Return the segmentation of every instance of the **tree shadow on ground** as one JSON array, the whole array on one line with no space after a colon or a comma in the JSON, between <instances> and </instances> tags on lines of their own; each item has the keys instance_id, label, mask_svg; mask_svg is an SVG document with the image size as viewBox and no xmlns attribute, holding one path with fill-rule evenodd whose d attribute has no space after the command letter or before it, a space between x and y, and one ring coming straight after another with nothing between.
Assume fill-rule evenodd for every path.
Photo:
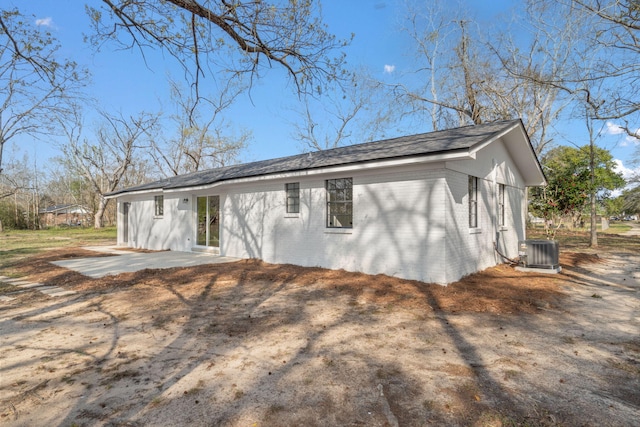
<instances>
[{"instance_id":1,"label":"tree shadow on ground","mask_svg":"<svg viewBox=\"0 0 640 427\"><path fill-rule=\"evenodd\" d=\"M66 280L66 285L81 292L79 297L52 304L39 303L1 321L19 323L25 342L11 341L5 353L15 357L17 344L41 353L39 358L11 368L23 370L26 380L9 401L47 380L37 392L46 399L32 404L32 412L47 401L54 402L61 396L72 405L54 420L57 425L105 423L115 425L189 424L196 425L365 425L471 424L505 422L551 425L558 420L581 420L545 404L538 405L514 392L515 379L507 383L491 365L473 329L461 326L460 317L477 319L477 331L494 331L516 322L523 330L538 328L540 313L560 313L567 295L560 291L565 277L523 274L504 266L488 270L446 288L387 277L248 261L239 263L160 270L147 270L101 279L77 278L58 268L45 271L50 281ZM60 340L58 347L37 346L30 336L51 327L54 320L60 337L82 330L90 340ZM47 352L51 355L75 354L69 365L48 377L36 370ZM513 343L514 353L526 350L526 344ZM17 332L4 331L1 337L13 339ZM562 390L539 390L543 393L562 393Z\"/></svg>"}]
</instances>

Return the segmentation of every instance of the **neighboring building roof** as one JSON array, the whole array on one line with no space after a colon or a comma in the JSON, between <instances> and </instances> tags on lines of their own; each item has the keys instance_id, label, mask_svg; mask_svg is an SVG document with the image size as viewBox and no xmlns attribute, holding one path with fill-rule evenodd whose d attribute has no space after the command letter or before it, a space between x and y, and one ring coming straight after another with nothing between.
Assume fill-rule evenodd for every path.
<instances>
[{"instance_id":1,"label":"neighboring building roof","mask_svg":"<svg viewBox=\"0 0 640 427\"><path fill-rule=\"evenodd\" d=\"M110 197L125 193L184 188L208 185L228 180L261 176L278 173L284 173L376 161L397 159L456 152L467 153L477 147L482 146L512 131L520 129L522 135L519 146L511 152L512 156L522 154L527 157L523 163L528 162L527 169L533 174L527 185L542 185L545 180L543 172L521 122L517 119L508 121L469 126L366 143L286 157L206 170L164 179L109 193Z\"/></svg>"},{"instance_id":2,"label":"neighboring building roof","mask_svg":"<svg viewBox=\"0 0 640 427\"><path fill-rule=\"evenodd\" d=\"M40 210L40 214L51 213L88 213L88 210L80 205L76 204L63 204L59 205L55 205Z\"/></svg>"}]
</instances>

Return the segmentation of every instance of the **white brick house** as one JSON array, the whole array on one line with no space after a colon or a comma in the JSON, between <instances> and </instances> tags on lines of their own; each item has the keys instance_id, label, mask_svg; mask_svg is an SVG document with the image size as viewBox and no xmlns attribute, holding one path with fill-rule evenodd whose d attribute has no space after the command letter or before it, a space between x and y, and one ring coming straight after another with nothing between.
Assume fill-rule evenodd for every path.
<instances>
[{"instance_id":1,"label":"white brick house","mask_svg":"<svg viewBox=\"0 0 640 427\"><path fill-rule=\"evenodd\" d=\"M111 194L118 202L118 244L138 248L181 251L206 250L228 256L244 258L258 258L271 263L286 263L387 275L443 284L455 281L463 276L503 262L494 247L507 257L517 256L517 241L525 238L525 188L545 184L544 176L520 119L410 136L276 159L198 172L125 189Z\"/></svg>"}]
</instances>

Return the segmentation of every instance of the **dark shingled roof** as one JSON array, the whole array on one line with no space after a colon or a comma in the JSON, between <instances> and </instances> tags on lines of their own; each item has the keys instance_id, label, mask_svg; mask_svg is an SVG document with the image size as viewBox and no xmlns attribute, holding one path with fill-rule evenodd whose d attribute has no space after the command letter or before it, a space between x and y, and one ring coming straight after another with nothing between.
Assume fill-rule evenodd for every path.
<instances>
[{"instance_id":1,"label":"dark shingled roof","mask_svg":"<svg viewBox=\"0 0 640 427\"><path fill-rule=\"evenodd\" d=\"M159 189L174 189L205 185L228 180L327 167L374 161L412 157L447 152L466 151L493 138L499 134L521 124L521 120L512 120L457 128L453 129L401 137L297 155L219 168L211 169L164 179L113 192L109 196L132 192Z\"/></svg>"},{"instance_id":2,"label":"dark shingled roof","mask_svg":"<svg viewBox=\"0 0 640 427\"><path fill-rule=\"evenodd\" d=\"M61 211L65 211L71 208L78 208L83 209L85 208L77 204L59 204L61 205L56 205L50 206L46 208L40 209L39 213L52 213Z\"/></svg>"}]
</instances>

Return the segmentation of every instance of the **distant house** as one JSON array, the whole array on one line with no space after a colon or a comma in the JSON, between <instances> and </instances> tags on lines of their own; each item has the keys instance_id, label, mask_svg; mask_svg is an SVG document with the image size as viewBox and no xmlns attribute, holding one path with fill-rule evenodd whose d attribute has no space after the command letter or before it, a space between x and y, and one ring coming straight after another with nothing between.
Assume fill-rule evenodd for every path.
<instances>
[{"instance_id":1,"label":"distant house","mask_svg":"<svg viewBox=\"0 0 640 427\"><path fill-rule=\"evenodd\" d=\"M241 258L257 258L273 263L287 263L395 276L408 279L447 284L469 274L503 262L501 256L517 257L518 241L525 238L525 187L545 185L545 177L521 121L514 120L402 137L282 158L208 170L161 180L115 192L107 196L118 200L118 244L135 248L206 251Z\"/></svg>"},{"instance_id":2,"label":"distant house","mask_svg":"<svg viewBox=\"0 0 640 427\"><path fill-rule=\"evenodd\" d=\"M40 224L46 227L66 225L69 226L75 226L86 225L89 219L90 214L89 210L82 206L77 204L64 204L60 205L56 205L41 209L39 213L40 217Z\"/></svg>"}]
</instances>

